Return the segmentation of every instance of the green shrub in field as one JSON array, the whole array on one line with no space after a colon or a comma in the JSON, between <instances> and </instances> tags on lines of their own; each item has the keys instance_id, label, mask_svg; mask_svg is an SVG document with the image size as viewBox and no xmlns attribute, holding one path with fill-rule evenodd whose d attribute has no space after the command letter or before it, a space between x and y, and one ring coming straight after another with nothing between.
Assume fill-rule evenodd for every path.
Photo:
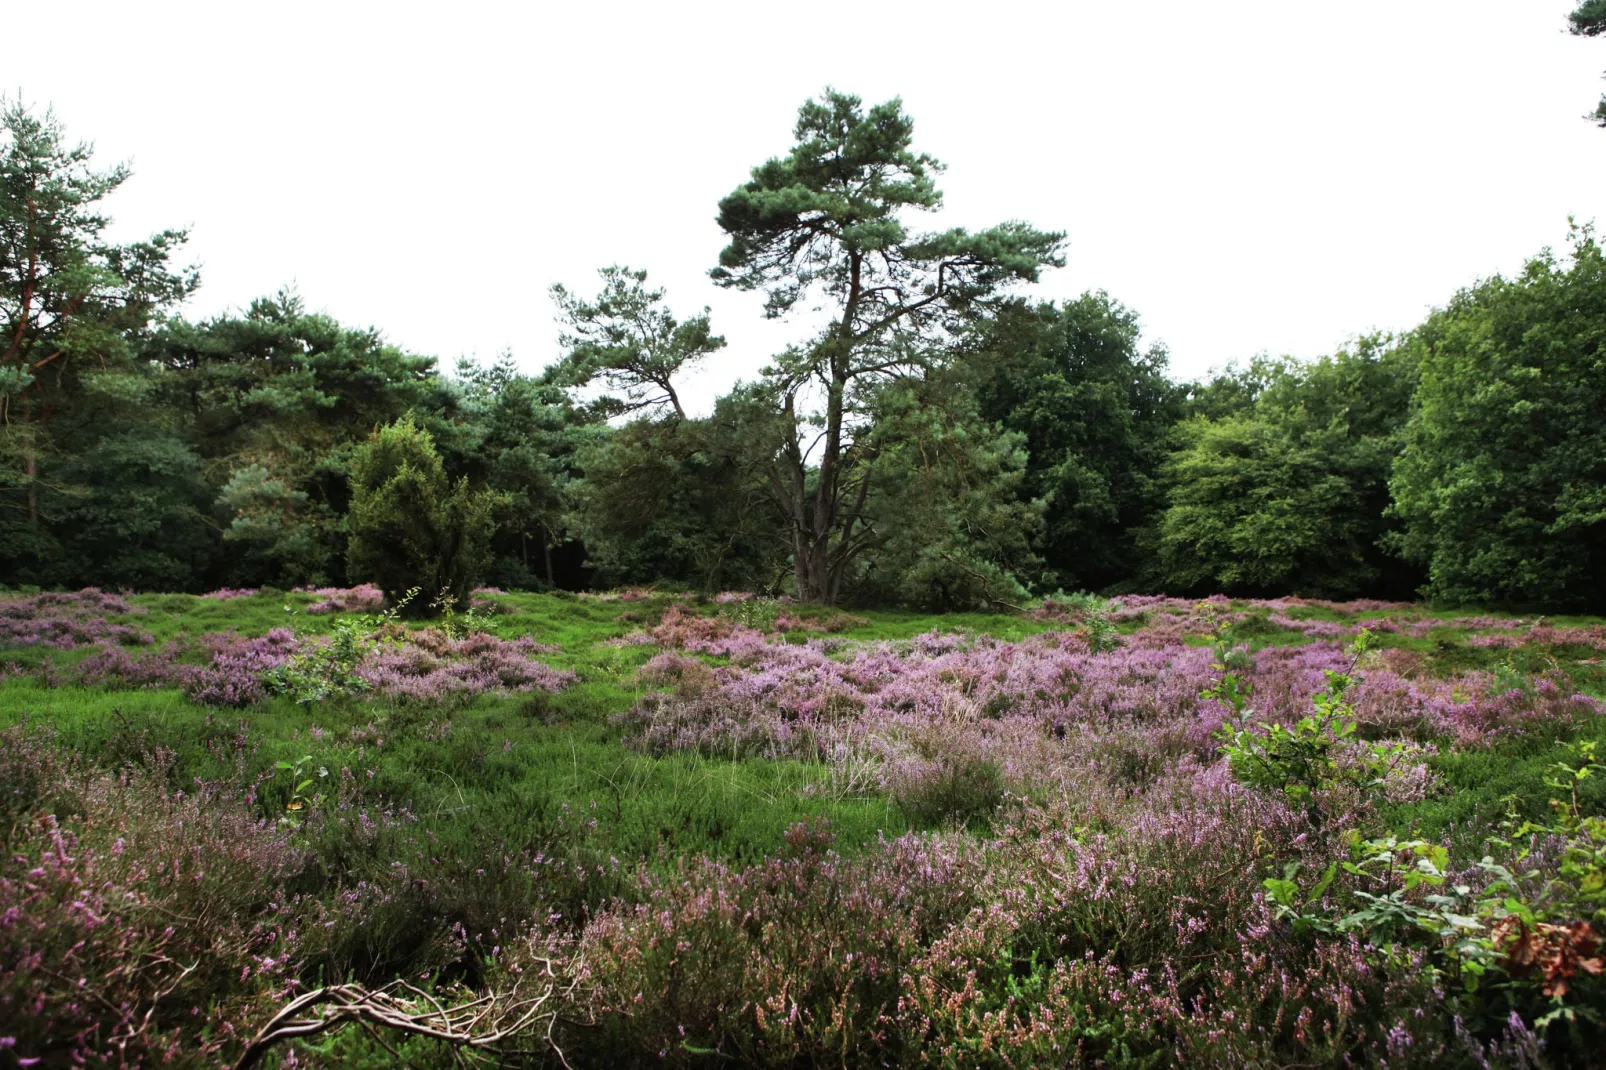
<instances>
[{"instance_id":1,"label":"green shrub in field","mask_svg":"<svg viewBox=\"0 0 1606 1070\"><path fill-rule=\"evenodd\" d=\"M348 517L348 570L352 576L376 582L394 602L413 587L446 594L464 604L488 564L496 494L471 488L465 478L450 484L431 436L408 418L381 429L355 454L351 481L353 496ZM428 608L422 602L414 602L414 612Z\"/></svg>"}]
</instances>

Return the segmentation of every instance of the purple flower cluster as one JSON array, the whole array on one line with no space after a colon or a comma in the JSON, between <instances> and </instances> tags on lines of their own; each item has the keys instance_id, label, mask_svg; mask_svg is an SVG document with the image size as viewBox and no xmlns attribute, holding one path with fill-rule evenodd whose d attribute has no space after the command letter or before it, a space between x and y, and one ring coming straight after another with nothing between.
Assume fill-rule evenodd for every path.
<instances>
[{"instance_id":1,"label":"purple flower cluster","mask_svg":"<svg viewBox=\"0 0 1606 1070\"><path fill-rule=\"evenodd\" d=\"M643 869L636 894L593 917L578 935L539 931L500 966L512 970L556 960L572 971L571 1016L611 1028L573 1034L569 1055L591 1062L644 1062L675 1049L710 1048L743 1065L816 1065L843 1051L895 1053L902 1064L946 1066L1253 1065L1434 1065L1452 1051L1469 1065L1503 1065L1501 1049L1534 1041L1520 1018L1481 1042L1436 1009L1446 1001L1441 979L1408 947L1383 956L1358 935L1301 941L1275 920L1257 886L1265 857L1313 855L1311 829L1281 805L1241 793L1224 802L1196 784L1151 801L1120 836L1087 827L1095 816L1021 806L998 836L982 843L965 836L903 836L846 859L831 850L830 828L818 823L792 829L786 855L743 869L700 860L663 875ZM618 1047L588 1050L602 1036Z\"/></svg>"},{"instance_id":2,"label":"purple flower cluster","mask_svg":"<svg viewBox=\"0 0 1606 1070\"><path fill-rule=\"evenodd\" d=\"M172 756L157 752L152 770L112 775L61 757L48 736L16 726L0 733L0 811L12 831L0 863L0 1012L5 1052L18 1064L133 1066L193 1060L192 1065L216 1065L223 1051L237 1051L264 1005L280 1001L294 984L294 921L281 915L283 883L302 869L304 857L279 830L256 818L240 802L170 791L161 781Z\"/></svg>"},{"instance_id":3,"label":"purple flower cluster","mask_svg":"<svg viewBox=\"0 0 1606 1070\"><path fill-rule=\"evenodd\" d=\"M227 587L223 587L199 596L201 597L221 601L225 601L238 598L255 596L258 592L258 588L248 588L238 589Z\"/></svg>"},{"instance_id":4,"label":"purple flower cluster","mask_svg":"<svg viewBox=\"0 0 1606 1070\"><path fill-rule=\"evenodd\" d=\"M558 694L577 680L574 674L552 668L532 658L533 653L555 653L555 648L524 638L507 641L483 632L456 640L432 629L410 635L403 643L383 645L366 657L356 671L379 694L428 702L489 693L544 692Z\"/></svg>"},{"instance_id":5,"label":"purple flower cluster","mask_svg":"<svg viewBox=\"0 0 1606 1070\"><path fill-rule=\"evenodd\" d=\"M383 592L374 584L365 584L350 588L315 587L296 588L297 593L310 593L321 599L307 607L306 612L315 615L337 612L376 612L383 607L385 599Z\"/></svg>"},{"instance_id":6,"label":"purple flower cluster","mask_svg":"<svg viewBox=\"0 0 1606 1070\"><path fill-rule=\"evenodd\" d=\"M202 705L240 707L254 704L266 695L264 675L288 661L303 645L289 629L278 628L259 638L244 638L231 635L202 637L214 648L210 662L185 682L184 689L191 700Z\"/></svg>"},{"instance_id":7,"label":"purple flower cluster","mask_svg":"<svg viewBox=\"0 0 1606 1070\"><path fill-rule=\"evenodd\" d=\"M108 621L108 617L137 615L145 613L143 607L131 606L122 596L103 593L96 587L69 593L46 592L38 595L0 597L0 647L45 646L65 650L106 642L134 645L150 644L152 638L148 634L127 625Z\"/></svg>"},{"instance_id":8,"label":"purple flower cluster","mask_svg":"<svg viewBox=\"0 0 1606 1070\"><path fill-rule=\"evenodd\" d=\"M1182 643L1136 644L1092 654L1072 632L1045 633L1017 643L932 633L906 643L852 644L830 639L801 645L767 642L747 628L716 639L690 639L647 662L642 679L673 690L648 695L615 721L633 730L635 745L655 755L681 749L728 757L764 755L820 760L844 771L874 768L877 786L899 797L917 793L960 766L990 765L1014 791L1084 792L1091 779L1143 784L1184 768L1203 774L1213 764L1225 706L1199 695L1219 677L1210 648ZM1520 732L1564 732L1602 713L1602 703L1572 690L1561 676L1537 676L1520 689L1500 688L1489 674L1472 673L1453 680L1411 679L1380 664L1365 666L1353 696L1359 720L1381 734L1478 746ZM1336 643L1320 642L1261 650L1248 674L1257 717L1291 723L1310 712L1310 696L1326 687L1326 673L1351 671L1353 661ZM713 668L685 654L728 653L733 663Z\"/></svg>"},{"instance_id":9,"label":"purple flower cluster","mask_svg":"<svg viewBox=\"0 0 1606 1070\"><path fill-rule=\"evenodd\" d=\"M553 669L533 657L557 652L557 648L526 638L507 640L481 633L455 640L434 629L425 629L373 647L354 669L376 694L428 702L491 693L560 692L575 681L575 674ZM267 693L266 676L295 657L325 645L329 640L300 638L282 627L254 639L231 633L206 634L192 641L179 641L136 656L109 644L68 671L68 681L88 686L124 688L180 688L192 701L208 706L243 707L261 700Z\"/></svg>"}]
</instances>

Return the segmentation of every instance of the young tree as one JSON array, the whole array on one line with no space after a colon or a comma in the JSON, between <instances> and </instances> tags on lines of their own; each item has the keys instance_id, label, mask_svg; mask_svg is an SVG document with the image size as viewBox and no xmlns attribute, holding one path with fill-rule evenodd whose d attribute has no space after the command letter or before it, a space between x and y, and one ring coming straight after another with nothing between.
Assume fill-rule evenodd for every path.
<instances>
[{"instance_id":1,"label":"young tree","mask_svg":"<svg viewBox=\"0 0 1606 1070\"><path fill-rule=\"evenodd\" d=\"M1584 0L1569 16L1569 32L1575 35L1591 37L1606 35L1606 0ZM1603 96L1594 113L1586 117L1597 122L1601 127L1606 128L1606 95Z\"/></svg>"},{"instance_id":2,"label":"young tree","mask_svg":"<svg viewBox=\"0 0 1606 1070\"><path fill-rule=\"evenodd\" d=\"M559 341L569 352L550 374L553 381L568 387L584 387L598 380L615 393L608 414L654 412L668 404L682 420L687 416L673 382L676 373L724 347L726 339L711 332L708 310L681 323L662 303L665 291L646 287L647 272L612 265L599 271L605 285L596 299L584 300L555 283L550 292L566 328Z\"/></svg>"},{"instance_id":3,"label":"young tree","mask_svg":"<svg viewBox=\"0 0 1606 1070\"><path fill-rule=\"evenodd\" d=\"M897 98L866 110L858 97L831 91L801 106L790 153L754 167L749 180L720 201L717 222L731 238L711 276L718 285L765 292L767 316L783 316L808 297L831 308L831 322L810 343L782 355L769 375L790 430L781 450L773 490L790 532L798 596L828 603L838 597L847 570L875 537L868 513L870 452L860 439L865 394L877 381L920 375L951 343L957 329L1014 283L1036 281L1043 267L1060 265L1063 236L1013 221L974 234L962 229L913 234L904 216L939 208L938 161L911 150L913 124ZM817 418L803 415L800 394L812 384L823 396Z\"/></svg>"},{"instance_id":4,"label":"young tree","mask_svg":"<svg viewBox=\"0 0 1606 1070\"><path fill-rule=\"evenodd\" d=\"M427 612L444 593L464 603L489 562L489 545L494 525L495 494L471 489L466 478L449 482L431 437L408 418L379 430L355 454L351 476L353 497L347 519L349 533L348 572L354 579L376 582L393 602L415 587L422 593L408 607L414 615Z\"/></svg>"},{"instance_id":5,"label":"young tree","mask_svg":"<svg viewBox=\"0 0 1606 1070\"><path fill-rule=\"evenodd\" d=\"M61 437L53 434L55 422L74 413L86 391L117 400L135 398L146 389L146 370L134 355L139 338L157 316L194 290L198 278L192 269L174 269L168 262L187 236L181 230L164 231L143 242L115 245L102 236L108 222L99 205L130 176L124 165L98 171L91 166L92 147L67 143L62 126L49 111L40 115L17 100L0 107L0 310L0 423L10 471L3 482L9 541L30 541L42 550L52 542L40 506L40 487L63 484L46 470Z\"/></svg>"}]
</instances>

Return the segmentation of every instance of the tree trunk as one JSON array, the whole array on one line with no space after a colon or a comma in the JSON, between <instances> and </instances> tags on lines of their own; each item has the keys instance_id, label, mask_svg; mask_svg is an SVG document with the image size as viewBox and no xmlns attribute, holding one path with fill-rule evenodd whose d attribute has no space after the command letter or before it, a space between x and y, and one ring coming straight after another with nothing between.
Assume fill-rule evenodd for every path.
<instances>
[{"instance_id":1,"label":"tree trunk","mask_svg":"<svg viewBox=\"0 0 1606 1070\"><path fill-rule=\"evenodd\" d=\"M828 535L825 539L803 536L794 540L794 555L795 575L800 601L825 604L835 599L829 583L829 548Z\"/></svg>"},{"instance_id":2,"label":"tree trunk","mask_svg":"<svg viewBox=\"0 0 1606 1070\"><path fill-rule=\"evenodd\" d=\"M851 253L849 290L842 315L832 338L825 343L832 348L827 357L831 374L827 394L824 442L818 465L818 483L811 503L804 492L806 462L794 441L791 458L794 468L794 497L792 515L794 530L794 557L799 599L831 605L839 597L840 577L832 566L831 541L839 519L843 420L847 390L852 374L853 329L861 296L861 253Z\"/></svg>"}]
</instances>

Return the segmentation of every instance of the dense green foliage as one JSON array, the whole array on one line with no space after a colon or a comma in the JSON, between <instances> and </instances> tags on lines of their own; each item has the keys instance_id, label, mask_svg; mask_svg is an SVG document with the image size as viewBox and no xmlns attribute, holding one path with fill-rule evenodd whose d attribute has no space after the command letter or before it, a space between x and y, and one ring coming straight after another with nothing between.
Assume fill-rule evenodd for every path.
<instances>
[{"instance_id":1,"label":"dense green foliage","mask_svg":"<svg viewBox=\"0 0 1606 1070\"><path fill-rule=\"evenodd\" d=\"M1260 361L1245 377L1254 399L1218 415L1194 415L1176 427L1175 448L1164 464L1165 505L1152 532L1153 575L1175 590L1267 593L1294 590L1327 596L1350 596L1364 592L1408 595L1410 586L1397 580L1401 570L1380 551L1391 461L1396 456L1416 374L1414 352L1373 339L1312 365Z\"/></svg>"},{"instance_id":2,"label":"dense green foliage","mask_svg":"<svg viewBox=\"0 0 1606 1070\"><path fill-rule=\"evenodd\" d=\"M169 420L151 420L147 407L155 385L139 357L155 320L195 288L196 274L168 264L187 237L182 231L164 231L145 241L118 245L102 236L109 221L101 205L130 175L124 166L95 171L90 146L70 144L54 115L36 116L20 102L6 102L0 116L6 140L0 146L0 459L0 567L11 577L46 583L70 582L127 568L122 580L164 587L183 583L198 539L192 514L198 469ZM116 486L107 498L97 492Z\"/></svg>"},{"instance_id":3,"label":"dense green foliage","mask_svg":"<svg viewBox=\"0 0 1606 1070\"><path fill-rule=\"evenodd\" d=\"M430 605L429 596L465 604L472 588L482 580L487 566L497 498L494 492L471 489L465 476L450 484L430 435L407 419L383 428L353 453L351 474L352 498L348 516L350 569L370 578L394 604L408 598L410 592L424 592L427 598L420 606Z\"/></svg>"},{"instance_id":4,"label":"dense green foliage","mask_svg":"<svg viewBox=\"0 0 1606 1070\"><path fill-rule=\"evenodd\" d=\"M461 597L475 581L524 590L629 583L790 593L816 602L897 602L931 608L1010 607L1061 590L1409 597L1559 609L1606 607L1603 254L1585 227L1565 258L1544 252L1515 277L1480 281L1402 336L1368 337L1313 363L1260 357L1195 384L1172 380L1164 347L1142 343L1137 314L1101 290L1056 303L1010 296L1061 259L1062 237L1015 222L980 231L912 229L912 219L940 208L939 163L915 147L914 124L897 100L874 106L831 90L800 109L791 149L759 166L717 208L729 241L712 276L719 285L764 292L770 316L818 308L826 325L698 414L683 403L684 374L723 343L707 313L678 318L641 270L605 267L595 296L554 285L563 357L534 377L509 357L452 368L312 311L289 290L197 324L172 314L198 277L179 262L180 230L123 246L105 241L104 202L129 176L122 166L98 171L51 116L7 106L0 163L0 584L185 590L378 582L394 595L416 586ZM1598 34L1602 13L1592 1L1572 15L1575 33ZM381 463L378 432L411 460Z\"/></svg>"},{"instance_id":5,"label":"dense green foliage","mask_svg":"<svg viewBox=\"0 0 1606 1070\"><path fill-rule=\"evenodd\" d=\"M1606 257L1588 228L1575 232L1570 266L1548 253L1532 260L1516 280L1492 279L1466 291L1430 317L1409 343L1419 355L1421 379L1392 482L1394 509L1406 525L1397 542L1404 553L1428 567L1430 594L1451 601L1498 601L1556 607L1594 607L1606 603L1606 299Z\"/></svg>"},{"instance_id":6,"label":"dense green foliage","mask_svg":"<svg viewBox=\"0 0 1606 1070\"><path fill-rule=\"evenodd\" d=\"M1100 291L1063 304L1008 305L978 324L964 370L975 386L981 418L1022 435L1027 467L1020 495L1044 503L1043 527L1033 546L1042 558L1042 585L1048 589L1100 589L1130 581L1141 563L1135 537L1164 502L1158 479L1171 430L1182 413L1183 390L1166 376L1167 354L1159 345L1140 350L1138 316Z\"/></svg>"}]
</instances>

